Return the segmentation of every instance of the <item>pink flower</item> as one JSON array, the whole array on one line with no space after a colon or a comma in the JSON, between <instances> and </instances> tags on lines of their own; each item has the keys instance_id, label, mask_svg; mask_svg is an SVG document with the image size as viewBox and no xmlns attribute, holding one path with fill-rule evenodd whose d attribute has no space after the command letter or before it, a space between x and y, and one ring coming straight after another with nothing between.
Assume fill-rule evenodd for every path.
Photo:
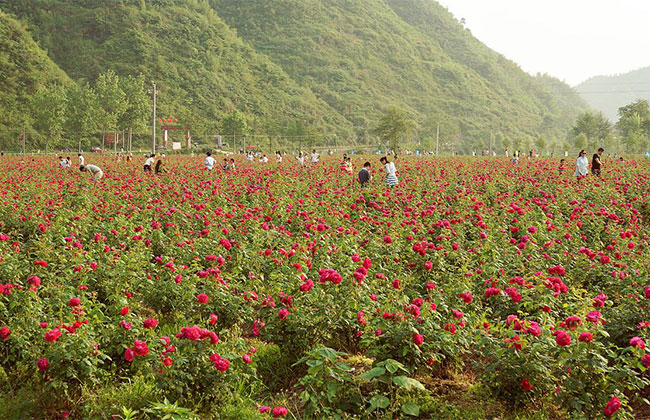
<instances>
[{"instance_id":1,"label":"pink flower","mask_svg":"<svg viewBox=\"0 0 650 420\"><path fill-rule=\"evenodd\" d=\"M616 397L612 397L607 403L603 411L606 417L611 417L620 409L621 403L620 405L620 400Z\"/></svg>"},{"instance_id":2,"label":"pink flower","mask_svg":"<svg viewBox=\"0 0 650 420\"><path fill-rule=\"evenodd\" d=\"M588 343L592 341L593 339L593 334L589 332L582 332L579 336L578 340L581 342L586 342Z\"/></svg>"},{"instance_id":3,"label":"pink flower","mask_svg":"<svg viewBox=\"0 0 650 420\"><path fill-rule=\"evenodd\" d=\"M277 418L286 416L288 414L288 410L284 407L276 407L272 410L272 414L273 418Z\"/></svg>"},{"instance_id":4,"label":"pink flower","mask_svg":"<svg viewBox=\"0 0 650 420\"><path fill-rule=\"evenodd\" d=\"M271 407L267 406L262 406L259 408L259 412L263 414L264 413L270 411L271 411Z\"/></svg>"},{"instance_id":5,"label":"pink flower","mask_svg":"<svg viewBox=\"0 0 650 420\"><path fill-rule=\"evenodd\" d=\"M521 384L522 388L526 391L531 391L533 387L529 382L529 379L527 378L523 379L522 378Z\"/></svg>"},{"instance_id":6,"label":"pink flower","mask_svg":"<svg viewBox=\"0 0 650 420\"><path fill-rule=\"evenodd\" d=\"M11 331L7 326L2 326L4 327L0 328L0 337L2 340L6 340L9 338Z\"/></svg>"},{"instance_id":7,"label":"pink flower","mask_svg":"<svg viewBox=\"0 0 650 420\"><path fill-rule=\"evenodd\" d=\"M586 315L586 320L593 323L597 323L599 322L602 315L599 311L595 310L590 312Z\"/></svg>"},{"instance_id":8,"label":"pink flower","mask_svg":"<svg viewBox=\"0 0 650 420\"><path fill-rule=\"evenodd\" d=\"M252 363L252 359L250 354L248 353L243 355L242 354L242 358L243 362L248 363L246 364Z\"/></svg>"},{"instance_id":9,"label":"pink flower","mask_svg":"<svg viewBox=\"0 0 650 420\"><path fill-rule=\"evenodd\" d=\"M149 318L144 321L143 325L145 329L151 329L157 326L158 322L156 319L152 318Z\"/></svg>"},{"instance_id":10,"label":"pink flower","mask_svg":"<svg viewBox=\"0 0 650 420\"><path fill-rule=\"evenodd\" d=\"M464 303L468 304L472 302L473 300L473 295L469 292L464 292L460 294L460 296L463 300Z\"/></svg>"},{"instance_id":11,"label":"pink flower","mask_svg":"<svg viewBox=\"0 0 650 420\"><path fill-rule=\"evenodd\" d=\"M562 346L569 346L571 343L571 338L569 334L566 331L562 330L556 330L554 334L555 336L557 345Z\"/></svg>"},{"instance_id":12,"label":"pink flower","mask_svg":"<svg viewBox=\"0 0 650 420\"><path fill-rule=\"evenodd\" d=\"M639 337L634 337L630 339L630 346L632 346L634 348L641 349L645 349L646 345L643 339Z\"/></svg>"},{"instance_id":13,"label":"pink flower","mask_svg":"<svg viewBox=\"0 0 650 420\"><path fill-rule=\"evenodd\" d=\"M80 305L80 298L76 297L69 299L68 305L71 307L75 307Z\"/></svg>"},{"instance_id":14,"label":"pink flower","mask_svg":"<svg viewBox=\"0 0 650 420\"><path fill-rule=\"evenodd\" d=\"M424 338L422 335L415 333L417 334L413 334L413 341L415 344L415 345L419 346L424 343Z\"/></svg>"},{"instance_id":15,"label":"pink flower","mask_svg":"<svg viewBox=\"0 0 650 420\"><path fill-rule=\"evenodd\" d=\"M134 359L135 354L132 348L127 348L125 351L124 355L124 359L129 362L132 362Z\"/></svg>"},{"instance_id":16,"label":"pink flower","mask_svg":"<svg viewBox=\"0 0 650 420\"><path fill-rule=\"evenodd\" d=\"M50 365L48 360L46 359L48 358L43 358L39 357L37 361L37 366L40 371L44 371L48 370Z\"/></svg>"},{"instance_id":17,"label":"pink flower","mask_svg":"<svg viewBox=\"0 0 650 420\"><path fill-rule=\"evenodd\" d=\"M137 356L143 356L147 355L149 351L146 342L145 342L138 340L134 340L133 350Z\"/></svg>"},{"instance_id":18,"label":"pink flower","mask_svg":"<svg viewBox=\"0 0 650 420\"><path fill-rule=\"evenodd\" d=\"M214 365L216 369L223 373L229 369L230 363L229 361L220 357L220 355L216 354L211 354L210 358Z\"/></svg>"},{"instance_id":19,"label":"pink flower","mask_svg":"<svg viewBox=\"0 0 650 420\"><path fill-rule=\"evenodd\" d=\"M209 323L214 326L217 322L218 320L218 316L216 314L212 313L211 312Z\"/></svg>"},{"instance_id":20,"label":"pink flower","mask_svg":"<svg viewBox=\"0 0 650 420\"><path fill-rule=\"evenodd\" d=\"M202 293L197 296L197 301L202 304L206 304L209 302L209 298L207 294L203 293Z\"/></svg>"},{"instance_id":21,"label":"pink flower","mask_svg":"<svg viewBox=\"0 0 650 420\"><path fill-rule=\"evenodd\" d=\"M278 313L278 317L283 320L286 320L289 314L290 313L288 309L284 308L281 308Z\"/></svg>"},{"instance_id":22,"label":"pink flower","mask_svg":"<svg viewBox=\"0 0 650 420\"><path fill-rule=\"evenodd\" d=\"M120 311L120 315L122 316L126 316L129 312L129 307L122 307Z\"/></svg>"},{"instance_id":23,"label":"pink flower","mask_svg":"<svg viewBox=\"0 0 650 420\"><path fill-rule=\"evenodd\" d=\"M174 365L173 364L173 362L171 358L170 357L166 357L163 361L163 365L168 366Z\"/></svg>"},{"instance_id":24,"label":"pink flower","mask_svg":"<svg viewBox=\"0 0 650 420\"><path fill-rule=\"evenodd\" d=\"M49 331L45 333L45 341L48 342L56 342L59 338L61 335L61 331L57 328L54 329Z\"/></svg>"},{"instance_id":25,"label":"pink flower","mask_svg":"<svg viewBox=\"0 0 650 420\"><path fill-rule=\"evenodd\" d=\"M650 354L645 354L641 357L641 361L644 366L649 369L650 369Z\"/></svg>"},{"instance_id":26,"label":"pink flower","mask_svg":"<svg viewBox=\"0 0 650 420\"><path fill-rule=\"evenodd\" d=\"M384 244L391 244L393 241L391 237L386 235L387 236L384 236L383 240Z\"/></svg>"},{"instance_id":27,"label":"pink flower","mask_svg":"<svg viewBox=\"0 0 650 420\"><path fill-rule=\"evenodd\" d=\"M41 281L40 277L36 276L31 276L27 278L27 279L30 284L35 287L39 287L41 283Z\"/></svg>"}]
</instances>

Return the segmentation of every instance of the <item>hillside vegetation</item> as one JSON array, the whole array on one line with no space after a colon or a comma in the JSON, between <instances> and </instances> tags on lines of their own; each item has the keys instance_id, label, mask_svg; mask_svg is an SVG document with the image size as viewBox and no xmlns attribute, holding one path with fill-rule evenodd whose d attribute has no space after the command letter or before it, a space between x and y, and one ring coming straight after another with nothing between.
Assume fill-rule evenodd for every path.
<instances>
[{"instance_id":1,"label":"hillside vegetation","mask_svg":"<svg viewBox=\"0 0 650 420\"><path fill-rule=\"evenodd\" d=\"M417 125L412 137L431 148L438 124L443 146L447 151L496 146L490 139L508 138L513 144L528 144L541 135L553 143L565 137L577 115L588 106L567 86L547 76L533 77L522 71L517 65L482 44L447 11L433 0L367 0L360 3L346 0L111 0L75 2L60 0L18 0L0 3L0 8L26 22L38 43L73 81L93 83L100 74L112 69L120 77L143 75L147 82L156 81L160 89L159 115L176 117L193 130L194 138L207 141L222 130L224 117L238 111L245 115L251 134L310 136L313 144L332 144L332 138L347 144L377 144L373 131L380 116L393 106L404 110Z\"/></svg>"},{"instance_id":2,"label":"hillside vegetation","mask_svg":"<svg viewBox=\"0 0 650 420\"><path fill-rule=\"evenodd\" d=\"M47 55L34 41L26 29L24 25L0 11L0 85L2 89L0 95L0 130L3 131L18 127L22 127L30 123L27 98L31 97L41 86L50 85L64 85L71 82L61 69L49 59Z\"/></svg>"}]
</instances>

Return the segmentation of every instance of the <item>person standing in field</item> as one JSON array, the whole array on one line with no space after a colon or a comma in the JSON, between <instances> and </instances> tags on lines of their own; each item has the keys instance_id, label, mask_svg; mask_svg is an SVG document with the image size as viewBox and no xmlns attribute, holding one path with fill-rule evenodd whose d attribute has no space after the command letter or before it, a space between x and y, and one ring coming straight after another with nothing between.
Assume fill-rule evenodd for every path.
<instances>
[{"instance_id":1,"label":"person standing in field","mask_svg":"<svg viewBox=\"0 0 650 420\"><path fill-rule=\"evenodd\" d=\"M104 175L103 171L99 167L95 165L89 164L90 165L80 166L80 171L85 172L90 172L95 182L100 180L103 176Z\"/></svg>"},{"instance_id":2,"label":"person standing in field","mask_svg":"<svg viewBox=\"0 0 650 420\"><path fill-rule=\"evenodd\" d=\"M152 172L152 166L155 160L155 154L151 154L146 160L143 168L144 172Z\"/></svg>"},{"instance_id":3,"label":"person standing in field","mask_svg":"<svg viewBox=\"0 0 650 420\"><path fill-rule=\"evenodd\" d=\"M205 166L206 169L211 171L216 163L216 160L212 157L212 153L209 151L206 153Z\"/></svg>"},{"instance_id":4,"label":"person standing in field","mask_svg":"<svg viewBox=\"0 0 650 420\"><path fill-rule=\"evenodd\" d=\"M164 153L156 162L154 170L155 170L155 174L159 174L163 172L164 172L163 165L163 158L165 158L165 157Z\"/></svg>"},{"instance_id":5,"label":"person standing in field","mask_svg":"<svg viewBox=\"0 0 650 420\"><path fill-rule=\"evenodd\" d=\"M578 179L587 175L588 165L589 163L587 158L586 157L586 153L584 149L579 152L579 156L576 163L576 176Z\"/></svg>"},{"instance_id":6,"label":"person standing in field","mask_svg":"<svg viewBox=\"0 0 650 420\"><path fill-rule=\"evenodd\" d=\"M396 168L394 162L389 162L388 158L385 156L380 159L380 161L384 166L384 168L386 173L386 177L385 182L387 186L392 187L396 186L400 183L396 175Z\"/></svg>"},{"instance_id":7,"label":"person standing in field","mask_svg":"<svg viewBox=\"0 0 650 420\"><path fill-rule=\"evenodd\" d=\"M311 159L311 163L313 164L317 164L319 161L320 156L319 155L316 151L315 149L312 150Z\"/></svg>"},{"instance_id":8,"label":"person standing in field","mask_svg":"<svg viewBox=\"0 0 650 420\"><path fill-rule=\"evenodd\" d=\"M304 157L302 153L303 152L299 152L298 157L297 155L296 159L300 166L304 166Z\"/></svg>"},{"instance_id":9,"label":"person standing in field","mask_svg":"<svg viewBox=\"0 0 650 420\"><path fill-rule=\"evenodd\" d=\"M78 163L80 167L83 166L84 166L85 160L84 156L80 153L78 155Z\"/></svg>"},{"instance_id":10,"label":"person standing in field","mask_svg":"<svg viewBox=\"0 0 650 420\"><path fill-rule=\"evenodd\" d=\"M371 166L370 162L365 162L362 169L361 170L358 175L359 183L360 181L361 188L368 188L371 178L370 170Z\"/></svg>"},{"instance_id":11,"label":"person standing in field","mask_svg":"<svg viewBox=\"0 0 650 420\"><path fill-rule=\"evenodd\" d=\"M602 162L601 161L601 157L604 151L602 147L598 149L597 153L594 154L592 158L591 168L591 172L592 174L600 177L601 173Z\"/></svg>"},{"instance_id":12,"label":"person standing in field","mask_svg":"<svg viewBox=\"0 0 650 420\"><path fill-rule=\"evenodd\" d=\"M565 159L561 159L560 162L558 169L559 175L563 175L566 169L565 164Z\"/></svg>"}]
</instances>

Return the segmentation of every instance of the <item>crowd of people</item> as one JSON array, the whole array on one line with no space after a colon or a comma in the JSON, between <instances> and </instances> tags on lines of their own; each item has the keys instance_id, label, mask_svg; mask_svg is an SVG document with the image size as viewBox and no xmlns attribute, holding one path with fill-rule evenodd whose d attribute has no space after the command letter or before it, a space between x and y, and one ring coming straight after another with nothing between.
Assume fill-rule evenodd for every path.
<instances>
[{"instance_id":1,"label":"crowd of people","mask_svg":"<svg viewBox=\"0 0 650 420\"><path fill-rule=\"evenodd\" d=\"M602 157L605 150L601 147L593 155L590 161L585 150L580 151L576 162L575 175L578 179L587 176L589 172L596 176L601 176L603 165ZM386 186L391 187L399 186L396 164L390 161L389 156L382 156L378 162L382 165L384 177L383 181ZM225 157L219 166L217 160L212 156L212 152L208 151L204 163L205 170L211 171L218 167L224 171L235 171L236 163L234 157ZM159 174L164 173L164 154L160 155L154 153L145 155L143 172ZM99 181L104 174L101 168L93 164L86 164L83 154L78 153L78 163L80 171L90 173L95 181ZM314 167L320 163L320 156L314 148L309 155L299 152L295 157L297 164L302 167L309 165ZM367 188L371 185L372 177L371 169L373 165L367 160L357 174L357 180L361 188ZM353 164L350 156L344 153L339 166L340 171L349 176L353 176ZM265 153L242 152L248 162L268 163L269 159ZM72 162L70 157L59 156L59 166L64 169L72 167ZM562 158L558 168L559 174L564 174L569 168L566 164L566 159ZM275 151L276 164L281 164L287 152ZM514 152L512 159L513 163L519 164L520 152ZM619 162L623 162L623 157L619 157ZM529 157L535 157L534 151Z\"/></svg>"}]
</instances>

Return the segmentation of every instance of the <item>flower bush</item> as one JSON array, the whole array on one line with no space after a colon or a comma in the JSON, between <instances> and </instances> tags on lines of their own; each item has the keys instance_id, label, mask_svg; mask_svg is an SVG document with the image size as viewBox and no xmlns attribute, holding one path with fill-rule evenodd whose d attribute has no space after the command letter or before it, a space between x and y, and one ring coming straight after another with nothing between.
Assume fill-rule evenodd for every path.
<instances>
[{"instance_id":1,"label":"flower bush","mask_svg":"<svg viewBox=\"0 0 650 420\"><path fill-rule=\"evenodd\" d=\"M417 404L429 391L425 385L451 371L470 372L481 386L510 406L550 405L577 417L629 417L648 385L650 309L648 226L650 191L646 164L631 161L608 170L603 179L559 177L552 161L535 160L518 167L500 159L399 159L400 186L388 190L380 183L362 192L354 180L340 175L334 161L303 169L288 162L276 166L239 162L235 171L202 172L200 162L184 158L169 158L169 172L160 176L141 173L135 166L99 161L107 176L93 184L83 173L61 170L43 157L31 159L4 158L0 165L0 376L7 379L0 390L5 401L28 397L34 411L83 417L92 411L88 391L132 382L156 383L156 407L131 407L143 416L177 402L201 414L219 406L223 415L278 418L289 416L418 416L423 408ZM356 369L343 359L361 354L371 365ZM281 401L278 392L296 386L297 401Z\"/></svg>"}]
</instances>

